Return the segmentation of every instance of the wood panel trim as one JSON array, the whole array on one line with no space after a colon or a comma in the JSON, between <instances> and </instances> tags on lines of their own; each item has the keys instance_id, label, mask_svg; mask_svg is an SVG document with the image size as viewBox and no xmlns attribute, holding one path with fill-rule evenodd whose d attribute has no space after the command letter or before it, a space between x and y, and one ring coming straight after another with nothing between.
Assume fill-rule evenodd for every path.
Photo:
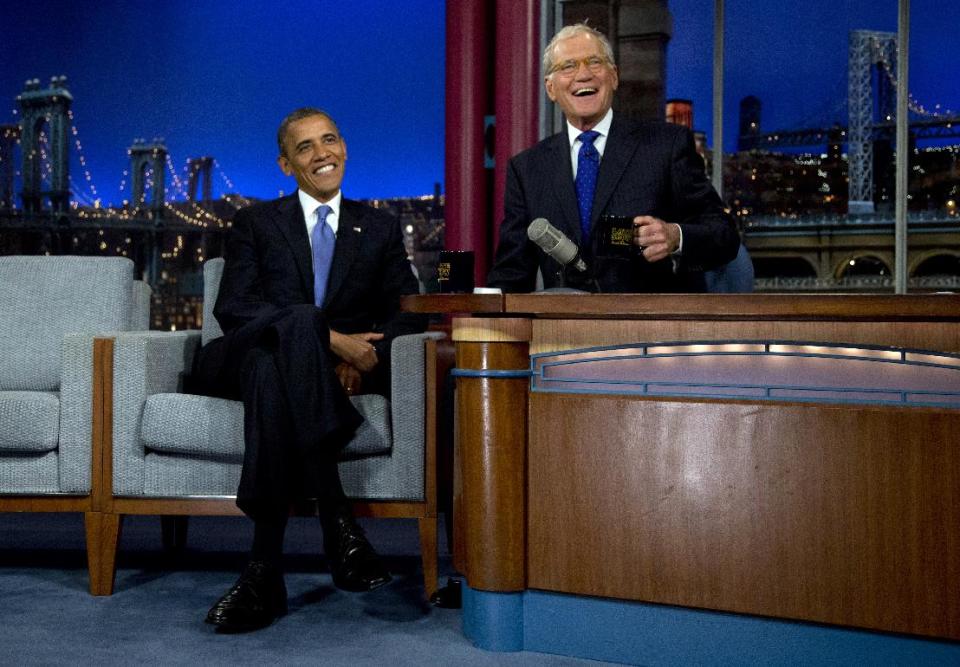
<instances>
[{"instance_id":1,"label":"wood panel trim","mask_svg":"<svg viewBox=\"0 0 960 667\"><path fill-rule=\"evenodd\" d=\"M86 512L92 510L91 496L80 496L53 494L47 495L12 495L0 495L0 512Z\"/></svg>"},{"instance_id":2,"label":"wood panel trim","mask_svg":"<svg viewBox=\"0 0 960 667\"><path fill-rule=\"evenodd\" d=\"M404 312L428 313L432 314L441 313L501 313L504 309L504 296L500 294L423 294L402 296L400 306Z\"/></svg>"},{"instance_id":3,"label":"wood panel trim","mask_svg":"<svg viewBox=\"0 0 960 667\"><path fill-rule=\"evenodd\" d=\"M235 498L230 496L220 497L194 497L180 498L113 496L111 503L111 511L117 514L130 515L186 515L209 516L243 516L243 512L236 506Z\"/></svg>"},{"instance_id":4,"label":"wood panel trim","mask_svg":"<svg viewBox=\"0 0 960 667\"><path fill-rule=\"evenodd\" d=\"M509 314L525 314L537 318L564 319L631 319L760 320L817 320L824 319L846 321L921 321L960 322L960 295L838 295L699 294L511 294L505 296L505 311Z\"/></svg>"},{"instance_id":5,"label":"wood panel trim","mask_svg":"<svg viewBox=\"0 0 960 667\"><path fill-rule=\"evenodd\" d=\"M233 496L214 497L169 498L159 497L126 497L113 497L113 512L118 514L143 515L245 516L237 506ZM393 501L355 500L352 504L356 516L380 518L420 518L436 516L435 511L431 513L428 503L424 501Z\"/></svg>"},{"instance_id":6,"label":"wood panel trim","mask_svg":"<svg viewBox=\"0 0 960 667\"><path fill-rule=\"evenodd\" d=\"M763 319L814 320L819 319L903 321L960 321L960 295L922 294L901 295L877 294L567 294L536 293L530 294L486 295L452 294L409 295L401 298L401 308L408 312L430 313L523 314L538 318L575 318L714 319L726 320Z\"/></svg>"}]
</instances>

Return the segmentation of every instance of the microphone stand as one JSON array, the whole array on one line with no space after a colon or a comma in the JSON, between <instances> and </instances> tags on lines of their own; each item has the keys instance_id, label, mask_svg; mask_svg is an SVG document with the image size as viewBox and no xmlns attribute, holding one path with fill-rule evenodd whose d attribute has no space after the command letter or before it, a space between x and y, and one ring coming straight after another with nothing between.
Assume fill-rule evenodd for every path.
<instances>
[{"instance_id":1,"label":"microphone stand","mask_svg":"<svg viewBox=\"0 0 960 667\"><path fill-rule=\"evenodd\" d=\"M587 281L593 292L598 294L603 292L600 286L597 275L597 271L599 264L599 257L597 251L597 241L595 236L592 232L588 241L591 247L592 251L591 261L587 265Z\"/></svg>"},{"instance_id":2,"label":"microphone stand","mask_svg":"<svg viewBox=\"0 0 960 667\"><path fill-rule=\"evenodd\" d=\"M581 272L574 268L574 262L561 267L561 277L562 287L557 288L553 291L564 291L584 293L602 293L594 268L595 264L595 259L587 264L587 268L585 272ZM571 287L571 282L579 287Z\"/></svg>"}]
</instances>

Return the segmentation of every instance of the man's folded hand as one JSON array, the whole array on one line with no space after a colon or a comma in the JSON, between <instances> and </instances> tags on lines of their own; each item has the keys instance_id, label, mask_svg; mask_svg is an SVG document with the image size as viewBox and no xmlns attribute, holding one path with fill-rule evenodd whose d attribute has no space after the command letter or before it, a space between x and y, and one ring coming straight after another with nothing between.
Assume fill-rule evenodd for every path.
<instances>
[{"instance_id":1,"label":"man's folded hand","mask_svg":"<svg viewBox=\"0 0 960 667\"><path fill-rule=\"evenodd\" d=\"M330 346L332 351L343 360L361 372L371 372L379 360L372 342L384 339L383 334L370 332L351 334L344 334L330 330Z\"/></svg>"}]
</instances>

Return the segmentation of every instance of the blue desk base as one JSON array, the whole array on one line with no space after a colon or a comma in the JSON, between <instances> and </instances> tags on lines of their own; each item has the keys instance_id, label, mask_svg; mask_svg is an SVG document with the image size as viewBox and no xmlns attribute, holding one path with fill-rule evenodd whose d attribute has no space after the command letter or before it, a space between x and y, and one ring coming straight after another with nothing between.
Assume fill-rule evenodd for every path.
<instances>
[{"instance_id":1,"label":"blue desk base","mask_svg":"<svg viewBox=\"0 0 960 667\"><path fill-rule=\"evenodd\" d=\"M713 665L892 664L960 665L960 643L927 640L911 637L710 611L529 590L521 593L494 593L463 587L463 632L479 648L494 651L531 651L632 664L657 665L709 664Z\"/></svg>"}]
</instances>

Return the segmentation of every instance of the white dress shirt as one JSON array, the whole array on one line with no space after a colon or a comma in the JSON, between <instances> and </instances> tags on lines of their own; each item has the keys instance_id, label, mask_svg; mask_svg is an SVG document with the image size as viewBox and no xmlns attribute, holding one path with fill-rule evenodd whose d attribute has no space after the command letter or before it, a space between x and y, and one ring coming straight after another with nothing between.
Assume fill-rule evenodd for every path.
<instances>
[{"instance_id":1,"label":"white dress shirt","mask_svg":"<svg viewBox=\"0 0 960 667\"><path fill-rule=\"evenodd\" d=\"M306 223L307 234L312 247L312 233L317 223L317 212L320 206L325 205L330 207L331 211L326 218L326 222L331 228L335 235L338 230L339 222L339 215L342 198L342 191L338 190L337 194L333 198L326 202L321 202L311 196L300 189L298 189L299 200L301 205Z\"/></svg>"},{"instance_id":2,"label":"white dress shirt","mask_svg":"<svg viewBox=\"0 0 960 667\"><path fill-rule=\"evenodd\" d=\"M594 140L593 144L600 155L601 161L603 155L607 138L611 127L613 112L611 107L596 126L591 129L598 132L599 136ZM579 152L583 142L578 139L579 136L583 131L577 128L567 121L567 125L568 135L571 146L571 158L574 180L576 180Z\"/></svg>"}]
</instances>

